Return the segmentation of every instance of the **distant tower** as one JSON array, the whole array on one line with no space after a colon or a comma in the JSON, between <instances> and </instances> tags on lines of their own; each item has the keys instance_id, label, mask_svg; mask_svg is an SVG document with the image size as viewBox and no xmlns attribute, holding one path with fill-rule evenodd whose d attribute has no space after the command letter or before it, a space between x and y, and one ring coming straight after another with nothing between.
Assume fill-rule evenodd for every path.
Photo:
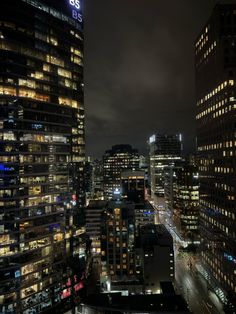
<instances>
[{"instance_id":1,"label":"distant tower","mask_svg":"<svg viewBox=\"0 0 236 314\"><path fill-rule=\"evenodd\" d=\"M149 144L149 154L150 170L151 192L152 196L164 197L164 168L168 166L174 165L177 161L181 160L182 152L182 134L175 135L159 134L155 134L150 137L148 144Z\"/></svg>"},{"instance_id":2,"label":"distant tower","mask_svg":"<svg viewBox=\"0 0 236 314\"><path fill-rule=\"evenodd\" d=\"M189 163L189 161L187 161L180 166L173 169L173 209L174 217L176 225L185 241L199 243L199 177L198 170L197 166Z\"/></svg>"},{"instance_id":3,"label":"distant tower","mask_svg":"<svg viewBox=\"0 0 236 314\"><path fill-rule=\"evenodd\" d=\"M113 194L115 190L121 188L121 172L125 170L130 170L134 171L139 169L139 155L137 150L133 149L131 145L114 145L111 150L106 151L103 157L103 177L104 193L105 199L111 199Z\"/></svg>"}]
</instances>

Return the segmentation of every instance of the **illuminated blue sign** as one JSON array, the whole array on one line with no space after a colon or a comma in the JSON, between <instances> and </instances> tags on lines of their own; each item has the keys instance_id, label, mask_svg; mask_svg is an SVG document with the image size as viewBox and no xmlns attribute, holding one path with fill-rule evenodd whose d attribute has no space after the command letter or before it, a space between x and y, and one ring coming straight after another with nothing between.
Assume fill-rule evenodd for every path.
<instances>
[{"instance_id":1,"label":"illuminated blue sign","mask_svg":"<svg viewBox=\"0 0 236 314\"><path fill-rule=\"evenodd\" d=\"M224 253L224 257L228 260L234 263L235 265L236 263L236 258L235 257L230 255L226 253Z\"/></svg>"},{"instance_id":2,"label":"illuminated blue sign","mask_svg":"<svg viewBox=\"0 0 236 314\"><path fill-rule=\"evenodd\" d=\"M54 224L51 224L49 227L49 231L52 232L53 232L54 229L56 229L60 228L60 224L58 223Z\"/></svg>"},{"instance_id":3,"label":"illuminated blue sign","mask_svg":"<svg viewBox=\"0 0 236 314\"><path fill-rule=\"evenodd\" d=\"M21 275L21 274L20 270L16 270L18 271L15 271L15 278L19 278Z\"/></svg>"},{"instance_id":4,"label":"illuminated blue sign","mask_svg":"<svg viewBox=\"0 0 236 314\"><path fill-rule=\"evenodd\" d=\"M153 211L152 213L149 209L149 211L145 211L144 214L145 215L149 216L147 215L153 215Z\"/></svg>"},{"instance_id":5,"label":"illuminated blue sign","mask_svg":"<svg viewBox=\"0 0 236 314\"><path fill-rule=\"evenodd\" d=\"M10 171L14 170L14 167L10 167L3 165L5 164L0 164L0 171Z\"/></svg>"},{"instance_id":6,"label":"illuminated blue sign","mask_svg":"<svg viewBox=\"0 0 236 314\"><path fill-rule=\"evenodd\" d=\"M79 22L82 23L83 20L82 15L79 11L81 11L81 1L79 0L68 0L70 5L72 8L72 17Z\"/></svg>"}]
</instances>

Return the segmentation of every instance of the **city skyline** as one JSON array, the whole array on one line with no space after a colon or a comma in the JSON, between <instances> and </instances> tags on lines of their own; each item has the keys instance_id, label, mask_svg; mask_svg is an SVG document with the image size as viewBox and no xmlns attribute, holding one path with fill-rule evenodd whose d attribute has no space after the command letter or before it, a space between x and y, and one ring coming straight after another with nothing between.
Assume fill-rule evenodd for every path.
<instances>
[{"instance_id":1,"label":"city skyline","mask_svg":"<svg viewBox=\"0 0 236 314\"><path fill-rule=\"evenodd\" d=\"M146 140L154 133L183 133L185 152L193 152L195 144L195 109L194 72L194 52L193 47L195 39L203 26L208 19L213 8L217 1L213 0L189 1L184 0L168 2L148 0L148 7L145 1L136 1L136 6L130 1L126 1L125 6L119 2L102 0L98 3L88 0L85 6L85 64L86 68L85 79L86 127L86 153L95 157L101 157L107 148L116 144L130 144L138 148L141 153L146 153Z\"/></svg>"},{"instance_id":2,"label":"city skyline","mask_svg":"<svg viewBox=\"0 0 236 314\"><path fill-rule=\"evenodd\" d=\"M120 1L114 0L9 0L0 4L0 298L0 314L44 314L165 313L185 313L236 314L236 309L236 106L236 0L173 0L168 2L153 0Z\"/></svg>"}]
</instances>

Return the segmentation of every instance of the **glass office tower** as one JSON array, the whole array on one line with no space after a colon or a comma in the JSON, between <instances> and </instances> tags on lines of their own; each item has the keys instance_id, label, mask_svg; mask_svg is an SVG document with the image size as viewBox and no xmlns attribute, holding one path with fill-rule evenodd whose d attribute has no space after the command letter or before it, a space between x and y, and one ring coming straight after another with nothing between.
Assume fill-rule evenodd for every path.
<instances>
[{"instance_id":1,"label":"glass office tower","mask_svg":"<svg viewBox=\"0 0 236 314\"><path fill-rule=\"evenodd\" d=\"M104 195L105 199L111 199L115 190L121 188L121 175L122 171L130 170L135 171L139 170L139 157L138 150L134 149L131 145L123 144L119 144L121 145L116 145L112 146L112 149L106 151L103 157L103 183Z\"/></svg>"},{"instance_id":2,"label":"glass office tower","mask_svg":"<svg viewBox=\"0 0 236 314\"><path fill-rule=\"evenodd\" d=\"M183 147L182 140L182 135L180 134L173 135L167 134L155 134L150 137L148 142L149 150L149 159L151 191L152 196L164 197L164 168L175 165L179 161L181 160Z\"/></svg>"},{"instance_id":3,"label":"glass office tower","mask_svg":"<svg viewBox=\"0 0 236 314\"><path fill-rule=\"evenodd\" d=\"M173 215L174 215L175 224L181 235L184 240L190 243L199 243L199 178L198 169L195 165L190 163L189 161L185 161L181 166L176 167L173 169L172 188Z\"/></svg>"},{"instance_id":4,"label":"glass office tower","mask_svg":"<svg viewBox=\"0 0 236 314\"><path fill-rule=\"evenodd\" d=\"M56 305L62 306L72 303L82 285L81 281L82 273L79 267L73 268L70 264L81 254L80 237L81 230L79 219L84 200L83 179L84 155L84 117L83 94L83 33L81 0L64 0L10 0L1 2L0 19L0 313L39 313L47 310L56 311Z\"/></svg>"},{"instance_id":5,"label":"glass office tower","mask_svg":"<svg viewBox=\"0 0 236 314\"><path fill-rule=\"evenodd\" d=\"M195 47L196 77L197 112L197 146L199 158L200 184L201 226L202 248L202 256L207 278L220 298L226 302L231 303L236 293L236 195L236 142L235 138L236 126L236 48L236 4L233 0L231 4L218 4L214 9L213 13L196 40Z\"/></svg>"}]
</instances>

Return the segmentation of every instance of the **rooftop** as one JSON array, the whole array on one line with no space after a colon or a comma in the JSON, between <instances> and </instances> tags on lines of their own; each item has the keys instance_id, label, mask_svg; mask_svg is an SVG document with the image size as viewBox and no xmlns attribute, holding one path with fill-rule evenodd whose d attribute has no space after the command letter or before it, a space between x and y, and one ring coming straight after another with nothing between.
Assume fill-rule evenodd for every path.
<instances>
[{"instance_id":1,"label":"rooftop","mask_svg":"<svg viewBox=\"0 0 236 314\"><path fill-rule=\"evenodd\" d=\"M111 313L161 313L190 313L184 300L181 296L177 295L164 295L160 294L152 295L137 295L123 296L119 293L113 293L111 294L99 294L91 295L86 298L83 303L87 305L88 307L99 310L107 310Z\"/></svg>"},{"instance_id":2,"label":"rooftop","mask_svg":"<svg viewBox=\"0 0 236 314\"><path fill-rule=\"evenodd\" d=\"M143 246L157 245L164 246L173 246L173 239L171 235L164 225L160 224L158 225L152 224L149 224L142 226L140 230L140 244Z\"/></svg>"}]
</instances>

